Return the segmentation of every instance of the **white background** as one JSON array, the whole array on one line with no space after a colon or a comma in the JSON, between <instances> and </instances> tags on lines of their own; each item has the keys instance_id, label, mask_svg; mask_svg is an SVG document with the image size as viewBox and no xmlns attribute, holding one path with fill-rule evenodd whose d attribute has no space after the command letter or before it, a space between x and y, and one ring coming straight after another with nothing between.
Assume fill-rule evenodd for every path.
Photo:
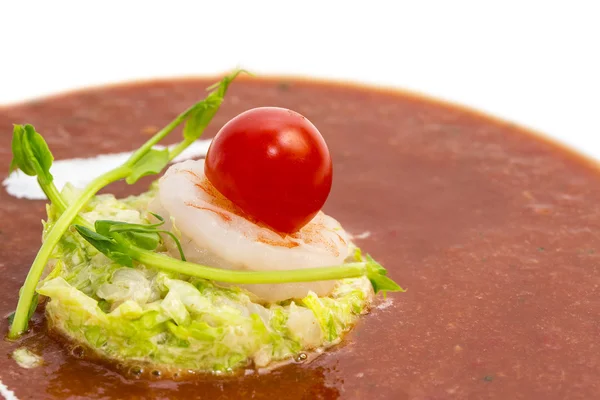
<instances>
[{"instance_id":1,"label":"white background","mask_svg":"<svg viewBox=\"0 0 600 400\"><path fill-rule=\"evenodd\" d=\"M239 65L258 73L277 73L323 77L407 88L482 109L501 117L538 129L599 158L600 152L600 1L395 1L189 1L115 1L81 2L49 1L39 2L0 0L0 104L11 103L71 88L139 78L219 73Z\"/></svg>"}]
</instances>

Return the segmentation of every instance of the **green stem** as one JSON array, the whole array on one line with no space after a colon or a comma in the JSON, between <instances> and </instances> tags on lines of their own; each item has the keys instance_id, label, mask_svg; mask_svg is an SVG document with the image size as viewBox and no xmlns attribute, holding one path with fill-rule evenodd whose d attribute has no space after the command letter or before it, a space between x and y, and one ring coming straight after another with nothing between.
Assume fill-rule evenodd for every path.
<instances>
[{"instance_id":1,"label":"green stem","mask_svg":"<svg viewBox=\"0 0 600 400\"><path fill-rule=\"evenodd\" d=\"M172 148L170 149L169 153L169 157L171 160L178 156L179 154L195 141L195 139L189 139L187 138L180 142Z\"/></svg>"},{"instance_id":2,"label":"green stem","mask_svg":"<svg viewBox=\"0 0 600 400\"><path fill-rule=\"evenodd\" d=\"M151 266L163 270L214 281L241 284L264 284L321 281L322 280L334 280L359 277L367 275L367 262L361 262L348 263L338 266L289 270L263 271L239 271L210 267L180 260L161 254L139 249L130 248L130 256L146 266Z\"/></svg>"},{"instance_id":3,"label":"green stem","mask_svg":"<svg viewBox=\"0 0 600 400\"><path fill-rule=\"evenodd\" d=\"M158 132L149 140L130 156L125 165L132 166L142 158L155 145L163 139L179 125L186 120L194 109L195 105L187 109L187 110L180 114L172 121ZM169 154L170 161L171 160L182 151L191 144L194 140L189 141L186 139L178 144L175 148L180 148L179 152L173 156L171 151Z\"/></svg>"},{"instance_id":4,"label":"green stem","mask_svg":"<svg viewBox=\"0 0 600 400\"><path fill-rule=\"evenodd\" d=\"M95 179L89 184L84 192L71 204L67 207L57 220L53 227L48 234L39 250L27 276L20 295L14 319L9 332L9 338L15 339L19 336L27 329L28 321L28 311L31 306L37 285L40 279L48 260L56 246L79 212L92 197L101 189L110 183L122 179L128 175L130 168L123 166L111 171ZM64 204L64 200L60 203Z\"/></svg>"},{"instance_id":5,"label":"green stem","mask_svg":"<svg viewBox=\"0 0 600 400\"><path fill-rule=\"evenodd\" d=\"M38 183L44 192L46 196L50 202L58 207L62 213L67 207L67 205L59 191L52 181L50 184L43 184L38 177Z\"/></svg>"},{"instance_id":6,"label":"green stem","mask_svg":"<svg viewBox=\"0 0 600 400\"><path fill-rule=\"evenodd\" d=\"M58 208L59 212L62 213L67 209L68 205L64 200L60 192L53 182L46 184L42 184L38 178L38 183L46 195L46 196L51 203ZM83 218L77 215L73 222L77 224L82 225L89 226L90 224Z\"/></svg>"}]
</instances>

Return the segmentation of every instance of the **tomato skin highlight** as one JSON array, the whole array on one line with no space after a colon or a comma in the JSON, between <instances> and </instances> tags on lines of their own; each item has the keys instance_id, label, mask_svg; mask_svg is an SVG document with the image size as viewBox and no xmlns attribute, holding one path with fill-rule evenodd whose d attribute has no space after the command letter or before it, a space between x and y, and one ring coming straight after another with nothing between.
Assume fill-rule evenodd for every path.
<instances>
[{"instance_id":1,"label":"tomato skin highlight","mask_svg":"<svg viewBox=\"0 0 600 400\"><path fill-rule=\"evenodd\" d=\"M281 233L292 233L297 231L309 222L323 206L331 190L332 178L332 161L325 141L315 126L303 116L291 110L274 107L262 107L249 110L238 115L222 127L213 140L208 150L205 162L205 174L214 187L251 217Z\"/></svg>"}]
</instances>

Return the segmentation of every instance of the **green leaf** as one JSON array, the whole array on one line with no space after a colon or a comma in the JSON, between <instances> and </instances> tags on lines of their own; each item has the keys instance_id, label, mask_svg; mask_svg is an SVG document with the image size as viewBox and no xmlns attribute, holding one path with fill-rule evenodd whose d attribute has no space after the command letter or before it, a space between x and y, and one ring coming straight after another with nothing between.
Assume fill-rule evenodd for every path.
<instances>
[{"instance_id":1,"label":"green leaf","mask_svg":"<svg viewBox=\"0 0 600 400\"><path fill-rule=\"evenodd\" d=\"M35 173L35 171L31 171L28 167L28 164L23 161L25 157L23 153L23 147L22 143L24 134L24 129L22 125L16 125L15 123L13 130L13 136L11 144L12 151L13 157L10 164L9 171L10 173L17 169L21 169L25 173L28 175Z\"/></svg>"},{"instance_id":2,"label":"green leaf","mask_svg":"<svg viewBox=\"0 0 600 400\"><path fill-rule=\"evenodd\" d=\"M149 231L148 232L132 231L130 232L125 232L124 237L135 246L142 248L146 250L155 250L158 246L161 240L161 239L158 233Z\"/></svg>"},{"instance_id":3,"label":"green leaf","mask_svg":"<svg viewBox=\"0 0 600 400\"><path fill-rule=\"evenodd\" d=\"M32 125L26 124L25 126L21 125L14 125L12 145L13 158L10 165L10 172L14 171L15 169L19 169L29 176L37 176L42 185L46 185L52 182L53 178L49 171L53 161L53 156L47 144L43 138L35 129Z\"/></svg>"},{"instance_id":4,"label":"green leaf","mask_svg":"<svg viewBox=\"0 0 600 400\"><path fill-rule=\"evenodd\" d=\"M105 255L108 257L119 264L128 267L132 268L133 266L133 258L130 256L124 253L117 251L111 251Z\"/></svg>"},{"instance_id":5,"label":"green leaf","mask_svg":"<svg viewBox=\"0 0 600 400\"><path fill-rule=\"evenodd\" d=\"M114 261L124 266L133 267L133 261L132 257L125 253L125 250L111 238L106 236L105 235L94 231L84 226L79 225L75 225L75 228L82 237L99 251Z\"/></svg>"},{"instance_id":6,"label":"green leaf","mask_svg":"<svg viewBox=\"0 0 600 400\"><path fill-rule=\"evenodd\" d=\"M92 230L87 227L79 225L75 225L76 230L87 240L90 241L90 240L103 246L107 246L114 243L114 240L104 235L99 233Z\"/></svg>"},{"instance_id":7,"label":"green leaf","mask_svg":"<svg viewBox=\"0 0 600 400\"><path fill-rule=\"evenodd\" d=\"M127 184L132 184L138 181L141 177L160 173L169 163L169 150L167 149L160 150L154 149L150 149L143 157L132 166L132 171L126 179Z\"/></svg>"},{"instance_id":8,"label":"green leaf","mask_svg":"<svg viewBox=\"0 0 600 400\"><path fill-rule=\"evenodd\" d=\"M86 240L96 248L108 257L121 264L127 266L133 266L133 258L127 254L129 249L134 248L145 250L155 250L162 241L160 234L167 234L173 239L178 249L182 261L186 260L181 244L177 237L172 232L156 229L160 226L164 224L164 218L157 214L152 213L160 222L151 224L136 224L119 221L105 220L96 220L94 226L95 232L89 228L77 225L75 227L82 236ZM115 235L120 235L121 240L115 240Z\"/></svg>"},{"instance_id":9,"label":"green leaf","mask_svg":"<svg viewBox=\"0 0 600 400\"><path fill-rule=\"evenodd\" d=\"M159 223L149 224L140 224L128 223L120 221L101 220L97 221L108 226L107 232L114 232L135 231L146 232L158 227L162 226L164 223L164 218L157 214L152 212L149 213L159 220Z\"/></svg>"},{"instance_id":10,"label":"green leaf","mask_svg":"<svg viewBox=\"0 0 600 400\"><path fill-rule=\"evenodd\" d=\"M390 278L386 276L388 271L376 261L369 255L367 253L366 257L367 265L367 277L371 283L375 293L382 292L385 294L387 292L404 292L406 291Z\"/></svg>"},{"instance_id":11,"label":"green leaf","mask_svg":"<svg viewBox=\"0 0 600 400\"><path fill-rule=\"evenodd\" d=\"M183 128L183 137L186 139L195 140L199 138L218 110L224 98L214 96L214 94L210 94L207 98L192 109L190 115Z\"/></svg>"},{"instance_id":12,"label":"green leaf","mask_svg":"<svg viewBox=\"0 0 600 400\"><path fill-rule=\"evenodd\" d=\"M121 221L105 220L96 220L94 224L94 228L97 233L106 237L110 239L112 236L111 232L114 232L113 228L116 226L125 226L129 224Z\"/></svg>"},{"instance_id":13,"label":"green leaf","mask_svg":"<svg viewBox=\"0 0 600 400\"><path fill-rule=\"evenodd\" d=\"M109 236L113 233L121 232L126 234L126 238L134 245L147 250L155 250L161 240L160 233L165 234L171 237L177 246L181 258L184 262L186 259L180 242L176 235L169 231L156 229L164 224L164 218L157 214L151 212L152 215L160 221L158 223L150 224L138 224L106 220L100 220L96 221L96 231L104 235Z\"/></svg>"},{"instance_id":14,"label":"green leaf","mask_svg":"<svg viewBox=\"0 0 600 400\"><path fill-rule=\"evenodd\" d=\"M214 116L220 107L229 86L236 77L242 73L247 73L247 71L238 69L226 76L220 81L206 89L212 91L204 100L196 104L189 112L183 131L183 135L184 139L195 140L199 138Z\"/></svg>"}]
</instances>

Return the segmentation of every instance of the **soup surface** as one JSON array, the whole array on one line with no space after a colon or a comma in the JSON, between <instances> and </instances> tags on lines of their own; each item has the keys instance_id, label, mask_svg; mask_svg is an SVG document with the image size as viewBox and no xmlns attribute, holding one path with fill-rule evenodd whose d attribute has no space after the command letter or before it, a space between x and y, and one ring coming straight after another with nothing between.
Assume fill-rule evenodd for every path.
<instances>
[{"instance_id":1,"label":"soup surface","mask_svg":"<svg viewBox=\"0 0 600 400\"><path fill-rule=\"evenodd\" d=\"M62 399L66 398L127 399L253 398L258 399L588 399L600 396L600 235L600 173L595 165L518 127L465 110L407 94L333 84L273 79L247 79L236 81L205 136L210 137L230 118L254 106L280 106L295 110L312 120L328 142L334 163L334 184L325 209L353 234L370 233L355 241L385 266L393 278L409 291L403 294L392 294L360 322L344 342L310 363L289 365L263 375L252 374L230 378L201 377L189 382L126 377L105 366L80 358L46 334L42 307L37 311L32 331L19 342L0 341L0 380L21 399ZM87 90L0 109L0 173L5 175L11 158L10 143L13 123L31 123L45 136L56 158L86 157L136 148L160 127L204 95L204 90L213 80L195 79L151 82ZM3 188L0 192L0 315L5 316L15 309L18 291L39 246L45 202L12 198ZM44 366L28 370L18 367L8 354L23 344L44 358ZM145 190L149 179L131 187L119 182L109 189L120 196ZM0 332L7 333L7 320L2 318Z\"/></svg>"}]
</instances>

